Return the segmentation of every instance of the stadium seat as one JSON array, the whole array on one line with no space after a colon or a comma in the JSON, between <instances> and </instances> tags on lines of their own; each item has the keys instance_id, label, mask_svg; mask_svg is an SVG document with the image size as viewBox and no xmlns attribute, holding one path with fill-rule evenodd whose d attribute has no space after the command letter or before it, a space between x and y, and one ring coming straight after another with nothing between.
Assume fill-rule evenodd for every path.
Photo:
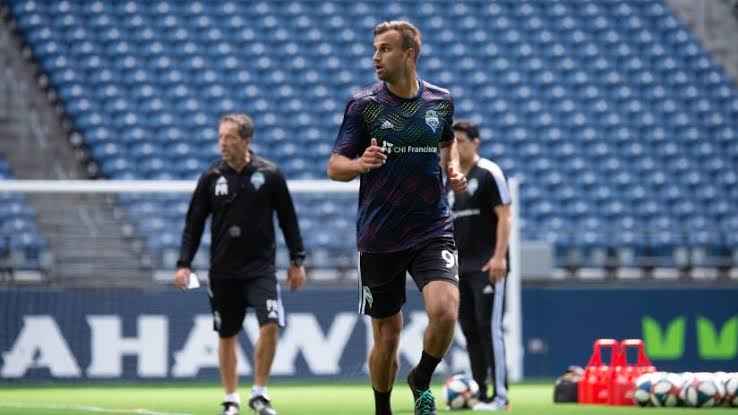
<instances>
[{"instance_id":1,"label":"stadium seat","mask_svg":"<svg viewBox=\"0 0 738 415\"><path fill-rule=\"evenodd\" d=\"M35 211L26 200L24 196L16 193L0 193L0 262L8 262L17 269L40 271L47 270L51 265L48 243L41 233L36 222L38 217ZM0 180L7 180L15 178L6 160L0 156Z\"/></svg>"},{"instance_id":2,"label":"stadium seat","mask_svg":"<svg viewBox=\"0 0 738 415\"><path fill-rule=\"evenodd\" d=\"M420 71L424 78L450 88L456 97L456 116L481 120L483 134L482 155L495 159L508 173L526 179L522 188L523 220L523 238L545 237L556 244L558 265L592 263L590 252L631 217L635 224L654 224L668 216L671 229L642 235L637 225L615 242L616 258L639 261L650 256L669 260L669 251L696 242L683 239L689 231L709 231L709 223L690 223L686 220L701 212L714 224L738 215L738 93L735 86L661 0L634 2L495 2L473 0L460 3L354 2L349 7L337 1L309 5L300 1L242 3L157 1L153 2L48 2L13 0L8 3L17 24L102 171L108 178L195 178L217 155L215 124L222 112L247 110L256 121L255 147L266 157L277 161L290 179L324 178L325 161L332 147L346 100L355 89L372 82L370 33L375 24L385 18L405 16L422 23L424 42ZM309 204L301 214L312 225L331 218L330 229L348 233L355 209L327 199L322 203ZM318 232L305 238L320 264L329 266L335 258L352 258L350 246L334 247L327 234ZM574 224L595 217L602 226L579 236L551 236L561 223ZM172 239L157 233L156 227L140 226L140 233L156 250L168 250ZM715 249L727 249L734 240L724 231Z\"/></svg>"}]
</instances>

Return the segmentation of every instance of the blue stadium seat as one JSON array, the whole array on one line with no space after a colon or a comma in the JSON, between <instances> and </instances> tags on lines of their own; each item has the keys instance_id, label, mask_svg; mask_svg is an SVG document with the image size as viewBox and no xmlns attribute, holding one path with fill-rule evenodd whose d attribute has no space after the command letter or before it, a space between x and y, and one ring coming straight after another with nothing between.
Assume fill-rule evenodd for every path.
<instances>
[{"instance_id":1,"label":"blue stadium seat","mask_svg":"<svg viewBox=\"0 0 738 415\"><path fill-rule=\"evenodd\" d=\"M193 178L217 156L215 124L221 112L246 110L256 119L255 149L281 164L289 178L321 178L347 99L353 89L374 81L372 72L350 68L371 68L371 46L366 36L378 21L404 15L424 23L424 56L419 67L424 78L450 88L455 95L457 116L481 119L484 135L482 154L496 159L508 174L523 177L523 220L549 230L558 219L573 224L596 215L604 226L579 237L556 237L527 225L522 236L555 239L558 259L588 258L587 249L624 217L645 224L670 216L672 229L645 237L632 228L617 247L635 252L629 258L647 258L651 249L688 243L679 236L708 223L687 225L687 219L698 213L719 222L738 214L738 95L735 86L661 0L634 2L491 2L476 0L459 3L354 2L350 3L256 2L245 7L238 2L121 1L46 2L17 0L9 2L17 23L105 175L111 178ZM328 247L325 235L314 240L326 264L351 250ZM332 209L317 203L308 223L325 220ZM170 239L143 231L144 238L159 238L152 245L167 251ZM724 248L734 240L724 236L718 239Z\"/></svg>"},{"instance_id":2,"label":"blue stadium seat","mask_svg":"<svg viewBox=\"0 0 738 415\"><path fill-rule=\"evenodd\" d=\"M47 259L49 255L48 243L41 233L37 224L37 215L24 196L16 193L0 193L0 258L9 259L16 268L21 269L43 271L52 265ZM5 159L0 156L0 180L14 179L10 166Z\"/></svg>"}]
</instances>

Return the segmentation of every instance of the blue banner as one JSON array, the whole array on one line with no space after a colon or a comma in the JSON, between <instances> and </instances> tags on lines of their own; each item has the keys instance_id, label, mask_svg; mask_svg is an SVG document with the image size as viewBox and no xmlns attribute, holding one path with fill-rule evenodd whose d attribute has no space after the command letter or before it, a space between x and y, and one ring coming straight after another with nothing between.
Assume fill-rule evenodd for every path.
<instances>
[{"instance_id":1,"label":"blue banner","mask_svg":"<svg viewBox=\"0 0 738 415\"><path fill-rule=\"evenodd\" d=\"M204 289L191 291L73 290L8 288L0 291L0 382L39 381L122 380L130 381L217 380L217 336L212 330L212 318ZM559 375L569 364L585 365L595 338L644 338L651 360L659 369L673 371L738 371L738 289L684 289L662 290L592 289L539 289L523 289L524 373L526 377L551 377ZM284 293L283 299L287 310L287 326L280 332L280 341L273 367L274 377L366 378L366 358L371 340L371 322L356 313L357 293L351 289L310 289L295 293ZM416 289L409 287L400 352L401 372L409 369L420 357L427 319ZM240 337L239 374L247 376L253 373L251 358L259 327L253 315L249 313ZM469 370L463 337L458 328L455 340L439 370L441 374Z\"/></svg>"},{"instance_id":2,"label":"blue banner","mask_svg":"<svg viewBox=\"0 0 738 415\"><path fill-rule=\"evenodd\" d=\"M70 380L173 380L182 379L217 380L217 339L205 289L183 292L171 290L153 292L115 289L106 290L0 289L0 377L1 381ZM286 326L281 332L272 372L275 377L348 377L365 378L367 374L365 362L371 337L370 320L357 314L357 293L350 289L309 289L297 293L283 292L283 299L287 313ZM423 331L428 322L417 291L409 287L400 355L403 371L414 365L421 355ZM245 377L253 373L252 354L259 330L255 315L249 313L240 336L239 373ZM456 344L457 368L451 360L443 364L442 371L459 371L468 366L462 348Z\"/></svg>"}]
</instances>

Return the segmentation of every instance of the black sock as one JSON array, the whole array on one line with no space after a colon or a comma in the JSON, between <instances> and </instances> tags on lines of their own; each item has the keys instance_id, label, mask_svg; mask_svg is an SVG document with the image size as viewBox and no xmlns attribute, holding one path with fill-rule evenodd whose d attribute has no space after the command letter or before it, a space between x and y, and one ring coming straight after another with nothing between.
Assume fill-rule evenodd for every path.
<instances>
[{"instance_id":1,"label":"black sock","mask_svg":"<svg viewBox=\"0 0 738 415\"><path fill-rule=\"evenodd\" d=\"M437 366L441 362L441 358L434 357L423 351L419 364L415 367L414 378L415 387L419 390L425 390L429 388L431 378Z\"/></svg>"},{"instance_id":2,"label":"black sock","mask_svg":"<svg viewBox=\"0 0 738 415\"><path fill-rule=\"evenodd\" d=\"M375 415L392 415L390 404L391 389L386 392L380 392L373 388L374 393L375 407Z\"/></svg>"}]
</instances>

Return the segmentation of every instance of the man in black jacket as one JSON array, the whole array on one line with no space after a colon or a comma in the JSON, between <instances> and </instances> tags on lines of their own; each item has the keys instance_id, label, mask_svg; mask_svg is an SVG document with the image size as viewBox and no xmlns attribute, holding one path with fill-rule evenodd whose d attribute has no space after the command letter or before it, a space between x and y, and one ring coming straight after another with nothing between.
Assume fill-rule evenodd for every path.
<instances>
[{"instance_id":1,"label":"man in black jacket","mask_svg":"<svg viewBox=\"0 0 738 415\"><path fill-rule=\"evenodd\" d=\"M273 217L276 211L291 257L286 281L292 290L298 289L304 284L305 272L302 264L305 256L303 244L293 203L284 177L275 164L252 153L249 149L254 130L251 118L243 114L232 114L222 117L219 123L219 143L222 159L213 163L201 176L191 200L183 233L175 285L180 288L187 287L191 272L191 263L198 249L207 217L212 215L211 232L210 286L209 293L215 328L219 336L219 365L226 394L223 404L223 415L239 415L240 399L237 390L238 379L236 347L247 306L254 308L260 327L259 337L254 350L254 383L248 406L260 415L276 415L265 390L275 353L278 336L278 325L284 325L284 312L275 273L275 240Z\"/></svg>"}]
</instances>

